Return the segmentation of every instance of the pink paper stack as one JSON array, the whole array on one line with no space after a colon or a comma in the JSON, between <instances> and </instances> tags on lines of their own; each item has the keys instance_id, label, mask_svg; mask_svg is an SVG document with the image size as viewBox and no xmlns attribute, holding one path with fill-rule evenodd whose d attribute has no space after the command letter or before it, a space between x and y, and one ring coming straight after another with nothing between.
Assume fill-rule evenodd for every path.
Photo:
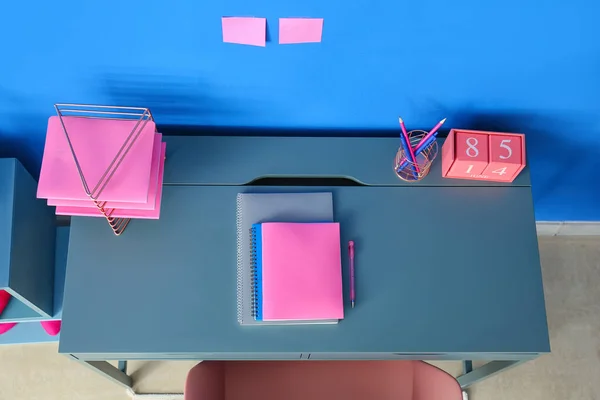
<instances>
[{"instance_id":1,"label":"pink paper stack","mask_svg":"<svg viewBox=\"0 0 600 400\"><path fill-rule=\"evenodd\" d=\"M166 143L161 142L162 134L156 132L154 120L135 120L62 116L54 116L49 119L37 197L47 199L48 205L56 206L56 215L106 217L111 223L111 218L131 218L158 219L160 215ZM73 153L75 153L80 169L78 169ZM90 193L85 192L84 180ZM65 130L71 143L70 147Z\"/></svg>"}]
</instances>

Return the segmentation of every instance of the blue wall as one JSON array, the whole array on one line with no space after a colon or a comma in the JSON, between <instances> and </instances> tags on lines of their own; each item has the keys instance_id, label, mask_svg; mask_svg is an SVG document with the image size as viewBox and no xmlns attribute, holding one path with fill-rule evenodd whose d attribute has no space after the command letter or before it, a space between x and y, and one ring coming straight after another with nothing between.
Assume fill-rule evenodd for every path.
<instances>
[{"instance_id":1,"label":"blue wall","mask_svg":"<svg viewBox=\"0 0 600 400\"><path fill-rule=\"evenodd\" d=\"M322 129L338 135L342 129L369 129L395 136L398 114L402 115L410 128L427 128L443 117L448 117L447 127L506 130L526 133L530 163L532 167L537 218L543 220L600 220L597 156L600 140L600 42L596 27L600 3L592 0L453 0L386 1L368 0L245 1L149 0L93 2L68 0L53 2L2 2L0 30L0 129L2 154L18 155L32 169L39 169L46 123L56 101L151 106L159 124L171 124ZM267 16L269 40L265 49L221 43L220 17L224 15ZM323 44L277 45L277 18L288 16L324 17Z\"/></svg>"}]
</instances>

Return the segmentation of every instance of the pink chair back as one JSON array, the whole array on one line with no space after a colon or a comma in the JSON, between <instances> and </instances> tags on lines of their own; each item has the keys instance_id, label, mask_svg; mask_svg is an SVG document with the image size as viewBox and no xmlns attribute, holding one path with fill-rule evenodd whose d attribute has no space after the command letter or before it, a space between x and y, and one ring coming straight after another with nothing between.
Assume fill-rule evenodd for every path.
<instances>
[{"instance_id":1,"label":"pink chair back","mask_svg":"<svg viewBox=\"0 0 600 400\"><path fill-rule=\"evenodd\" d=\"M391 400L462 400L462 392L456 379L445 372L429 364L419 361L206 361L197 365L189 372L185 389L185 400L317 400L324 399L362 400L366 399Z\"/></svg>"}]
</instances>

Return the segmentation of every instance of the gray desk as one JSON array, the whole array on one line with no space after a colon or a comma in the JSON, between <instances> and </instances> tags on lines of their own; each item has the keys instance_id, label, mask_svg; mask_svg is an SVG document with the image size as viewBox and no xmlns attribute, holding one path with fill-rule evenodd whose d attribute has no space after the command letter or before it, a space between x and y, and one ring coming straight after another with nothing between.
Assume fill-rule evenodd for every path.
<instances>
[{"instance_id":1,"label":"gray desk","mask_svg":"<svg viewBox=\"0 0 600 400\"><path fill-rule=\"evenodd\" d=\"M115 237L102 219L72 218L60 351L88 364L121 384L131 385L130 377L103 361L141 359L363 359L498 360L459 378L463 387L502 369L550 351L528 169L512 184L441 179L439 159L427 179L413 186L396 179L391 166L397 139L169 137L161 220L134 220L121 237ZM236 258L235 199L238 192L302 192L307 191L333 191L335 220L341 223L343 244L352 238L357 244L357 308L346 308L344 320L336 325L310 326L239 326L236 319ZM262 177L350 177L364 186L251 186L243 184ZM348 306L348 271L344 256L344 296Z\"/></svg>"}]
</instances>

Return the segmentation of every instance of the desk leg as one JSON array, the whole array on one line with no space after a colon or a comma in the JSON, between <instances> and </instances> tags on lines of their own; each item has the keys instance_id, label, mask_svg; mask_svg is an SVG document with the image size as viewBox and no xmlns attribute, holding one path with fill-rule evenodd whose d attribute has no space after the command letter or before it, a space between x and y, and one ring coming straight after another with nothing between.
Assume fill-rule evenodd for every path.
<instances>
[{"instance_id":1,"label":"desk leg","mask_svg":"<svg viewBox=\"0 0 600 400\"><path fill-rule=\"evenodd\" d=\"M463 375L468 373L472 372L473 368L473 364L471 360L467 360L463 361Z\"/></svg>"},{"instance_id":2,"label":"desk leg","mask_svg":"<svg viewBox=\"0 0 600 400\"><path fill-rule=\"evenodd\" d=\"M484 379L494 375L504 370L517 365L528 360L512 360L510 361L492 361L478 368L468 371L469 367L473 368L471 363L469 366L465 365L465 374L458 377L457 379L462 389L464 389Z\"/></svg>"},{"instance_id":3,"label":"desk leg","mask_svg":"<svg viewBox=\"0 0 600 400\"><path fill-rule=\"evenodd\" d=\"M83 365L91 369L112 381L120 385L125 387L129 390L132 390L133 385L132 378L118 368L109 363L105 361L87 361L79 359L71 354L72 359L77 361ZM120 362L120 366L125 367L126 363L124 366Z\"/></svg>"},{"instance_id":4,"label":"desk leg","mask_svg":"<svg viewBox=\"0 0 600 400\"><path fill-rule=\"evenodd\" d=\"M124 373L127 374L127 361L125 360L121 360L119 361L118 362L118 369Z\"/></svg>"}]
</instances>

